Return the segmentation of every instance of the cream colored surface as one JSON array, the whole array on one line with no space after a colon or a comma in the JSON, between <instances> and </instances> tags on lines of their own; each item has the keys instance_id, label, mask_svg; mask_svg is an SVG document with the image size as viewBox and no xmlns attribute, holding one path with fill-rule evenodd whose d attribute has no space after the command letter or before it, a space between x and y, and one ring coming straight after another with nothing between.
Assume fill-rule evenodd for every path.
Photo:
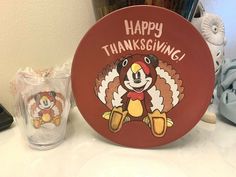
<instances>
[{"instance_id":1,"label":"cream colored surface","mask_svg":"<svg viewBox=\"0 0 236 177\"><path fill-rule=\"evenodd\" d=\"M78 44L84 34L95 21L93 13L92 5L90 0L0 0L0 102L11 111L12 111L9 88L9 83L18 68L28 66L39 69L48 68L57 64L61 64L67 60L72 59Z\"/></svg>"},{"instance_id":2,"label":"cream colored surface","mask_svg":"<svg viewBox=\"0 0 236 177\"><path fill-rule=\"evenodd\" d=\"M197 126L186 135L180 139L168 145L147 150L122 147L111 143L100 136L91 129L83 119L76 108L70 112L70 120L68 123L66 139L63 143L54 149L46 151L39 151L31 149L25 143L19 131L19 127L14 127L0 133L1 177L236 177L236 155L235 151L236 143L236 128L228 122L223 122L221 118L217 119L217 124L210 124L200 121Z\"/></svg>"}]
</instances>

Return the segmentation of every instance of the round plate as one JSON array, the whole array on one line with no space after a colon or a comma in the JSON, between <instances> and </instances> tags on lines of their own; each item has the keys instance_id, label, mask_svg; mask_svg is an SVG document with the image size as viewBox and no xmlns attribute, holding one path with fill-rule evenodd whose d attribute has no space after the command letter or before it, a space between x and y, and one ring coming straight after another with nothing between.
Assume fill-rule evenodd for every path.
<instances>
[{"instance_id":1,"label":"round plate","mask_svg":"<svg viewBox=\"0 0 236 177\"><path fill-rule=\"evenodd\" d=\"M89 30L80 43L75 55L72 67L72 87L76 102L79 109L85 119L97 132L113 142L130 147L145 148L162 145L173 141L184 135L194 127L206 110L210 102L214 85L214 70L213 61L207 45L201 36L192 25L183 18L173 12L162 8L150 6L135 6L122 9L114 12L106 16L99 21Z\"/></svg>"}]
</instances>

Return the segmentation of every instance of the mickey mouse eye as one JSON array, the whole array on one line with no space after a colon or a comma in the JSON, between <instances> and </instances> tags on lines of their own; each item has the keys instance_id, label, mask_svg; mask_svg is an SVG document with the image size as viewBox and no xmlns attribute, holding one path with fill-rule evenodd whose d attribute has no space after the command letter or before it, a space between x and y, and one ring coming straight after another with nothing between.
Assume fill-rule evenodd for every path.
<instances>
[{"instance_id":1,"label":"mickey mouse eye","mask_svg":"<svg viewBox=\"0 0 236 177\"><path fill-rule=\"evenodd\" d=\"M128 60L126 58L122 63L123 68L124 67L128 64Z\"/></svg>"},{"instance_id":2,"label":"mickey mouse eye","mask_svg":"<svg viewBox=\"0 0 236 177\"><path fill-rule=\"evenodd\" d=\"M144 60L147 64L150 64L151 62L149 58L147 57L145 57Z\"/></svg>"}]
</instances>

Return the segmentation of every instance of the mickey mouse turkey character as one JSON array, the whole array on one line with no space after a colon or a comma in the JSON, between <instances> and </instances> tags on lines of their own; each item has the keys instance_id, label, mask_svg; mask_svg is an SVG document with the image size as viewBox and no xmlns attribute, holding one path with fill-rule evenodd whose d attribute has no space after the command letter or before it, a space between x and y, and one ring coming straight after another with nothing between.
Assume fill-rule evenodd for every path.
<instances>
[{"instance_id":1,"label":"mickey mouse turkey character","mask_svg":"<svg viewBox=\"0 0 236 177\"><path fill-rule=\"evenodd\" d=\"M155 137L162 137L165 135L167 128L173 126L173 121L169 118L167 118L167 112L177 105L184 97L182 82L174 69L166 63L159 60L156 56L152 55L134 54L121 59L111 65L106 67L96 80L95 93L102 103L106 105L111 110L104 113L103 117L109 121L109 129L115 133L119 131L124 123L134 121L142 121L148 125L151 129L152 133Z\"/></svg>"}]
</instances>

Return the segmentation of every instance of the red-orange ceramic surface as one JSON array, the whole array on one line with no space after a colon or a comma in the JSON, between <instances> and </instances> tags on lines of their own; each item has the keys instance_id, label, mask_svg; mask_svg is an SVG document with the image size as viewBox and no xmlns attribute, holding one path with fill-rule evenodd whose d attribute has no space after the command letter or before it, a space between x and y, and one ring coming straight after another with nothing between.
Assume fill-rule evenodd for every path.
<instances>
[{"instance_id":1,"label":"red-orange ceramic surface","mask_svg":"<svg viewBox=\"0 0 236 177\"><path fill-rule=\"evenodd\" d=\"M90 29L81 41L74 57L72 68L72 87L78 108L88 123L100 134L111 141L125 146L141 148L148 148L163 145L173 141L181 137L194 127L206 110L211 99L214 85L214 70L213 63L210 52L205 42L201 36L190 23L180 16L171 11L156 7L150 6L137 6L122 9L110 14L99 21Z\"/></svg>"}]
</instances>

